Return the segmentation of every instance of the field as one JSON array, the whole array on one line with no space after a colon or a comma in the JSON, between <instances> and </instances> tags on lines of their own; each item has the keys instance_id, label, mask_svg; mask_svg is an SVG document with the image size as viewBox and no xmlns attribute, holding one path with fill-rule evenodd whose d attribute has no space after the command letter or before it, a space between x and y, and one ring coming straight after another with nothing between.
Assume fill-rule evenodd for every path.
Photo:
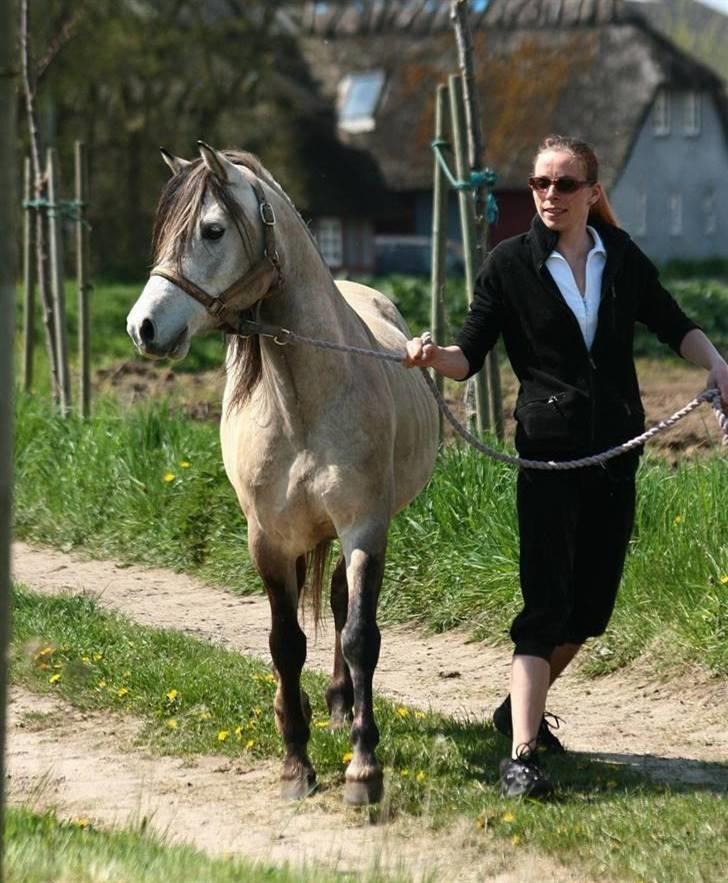
<instances>
[{"instance_id":1,"label":"field","mask_svg":"<svg viewBox=\"0 0 728 883\"><path fill-rule=\"evenodd\" d=\"M17 764L16 799L59 811L59 818L90 818L99 830L134 814L115 800L107 781L146 769L125 791L131 803L148 801L151 826L215 852L240 852L269 864L306 858L335 872L372 872L371 854L381 855L387 872L436 879L481 879L513 871L513 879L718 880L726 838L725 706L728 665L728 522L725 511L728 472L708 408L654 447L640 471L641 505L619 606L613 624L554 693L577 763L555 765L561 799L548 808L523 805L511 811L496 797L495 769L504 749L486 718L506 688L507 626L519 602L512 471L453 446L445 447L429 489L393 523L382 604L385 633L378 678L380 719L388 789L387 806L377 815L341 811L339 802L346 738L314 725L314 751L322 785L313 800L293 812L275 802L277 741L269 711L272 686L266 660L266 610L246 555L244 526L221 469L215 422L219 409L221 343L213 337L200 343L183 370L136 361L119 329L136 288L115 286L98 291L96 325L110 330L94 338L95 415L90 421L56 419L43 396L17 395L16 535L46 549L16 546L15 578L29 587L17 593L11 764ZM705 376L674 360L657 362L645 341L639 366L649 421L675 410L700 390ZM725 284L692 279L680 283L705 313L702 324L715 338L723 334ZM396 279L393 290L415 329L424 327L421 288ZM137 569L132 562L182 570L226 590L207 588L177 574ZM323 722L321 678L311 677L314 721ZM328 668L328 639L313 647L311 667ZM219 819L209 828L199 821L212 808L210 793L219 799ZM53 599L58 592L98 596L100 607L74 598ZM24 825L52 833L57 823L43 816ZM460 388L452 386L447 396L461 412ZM515 385L504 371L509 413ZM58 769L57 751L77 763ZM72 795L66 783L75 777L85 784ZM78 555L117 561L84 562ZM218 879L200 869L198 879Z\"/></svg>"}]
</instances>

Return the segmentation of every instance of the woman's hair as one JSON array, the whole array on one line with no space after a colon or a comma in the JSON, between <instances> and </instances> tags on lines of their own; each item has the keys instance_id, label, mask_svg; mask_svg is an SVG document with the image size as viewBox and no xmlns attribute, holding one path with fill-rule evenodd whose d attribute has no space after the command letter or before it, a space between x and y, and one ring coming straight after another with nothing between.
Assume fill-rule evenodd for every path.
<instances>
[{"instance_id":1,"label":"woman's hair","mask_svg":"<svg viewBox=\"0 0 728 883\"><path fill-rule=\"evenodd\" d=\"M590 185L598 183L598 160L593 148L586 142L578 139L559 135L548 135L539 146L534 161L544 152L549 150L562 151L570 153L582 161L584 165L586 179ZM618 222L609 202L603 186L599 200L590 208L588 220L619 226Z\"/></svg>"}]
</instances>

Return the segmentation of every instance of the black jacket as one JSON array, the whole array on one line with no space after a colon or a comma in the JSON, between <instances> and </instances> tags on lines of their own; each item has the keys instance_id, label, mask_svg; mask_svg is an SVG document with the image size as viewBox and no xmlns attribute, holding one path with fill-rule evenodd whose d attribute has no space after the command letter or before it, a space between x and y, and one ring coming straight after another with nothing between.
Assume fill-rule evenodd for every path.
<instances>
[{"instance_id":1,"label":"black jacket","mask_svg":"<svg viewBox=\"0 0 728 883\"><path fill-rule=\"evenodd\" d=\"M641 321L677 353L685 334L696 327L660 283L656 268L623 230L609 225L594 224L607 250L596 335L590 352L587 348L577 320L545 265L559 238L536 215L529 232L503 241L489 254L477 278L473 302L456 342L470 363L469 377L481 368L486 355L501 334L512 366L521 384L514 414L517 422L516 445L521 455L561 459L595 452L639 434L644 430L644 416L633 358L634 322Z\"/></svg>"}]
</instances>

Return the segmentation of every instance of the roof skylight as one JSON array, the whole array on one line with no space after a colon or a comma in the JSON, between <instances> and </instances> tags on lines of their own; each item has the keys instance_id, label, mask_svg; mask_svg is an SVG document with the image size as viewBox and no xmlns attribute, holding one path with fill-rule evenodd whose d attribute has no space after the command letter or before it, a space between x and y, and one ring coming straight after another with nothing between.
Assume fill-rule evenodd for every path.
<instances>
[{"instance_id":1,"label":"roof skylight","mask_svg":"<svg viewBox=\"0 0 728 883\"><path fill-rule=\"evenodd\" d=\"M375 128L375 113L379 103L385 80L385 75L382 69L351 74L345 77L341 82L339 87L338 116L338 124L341 129L354 133L370 131Z\"/></svg>"}]
</instances>

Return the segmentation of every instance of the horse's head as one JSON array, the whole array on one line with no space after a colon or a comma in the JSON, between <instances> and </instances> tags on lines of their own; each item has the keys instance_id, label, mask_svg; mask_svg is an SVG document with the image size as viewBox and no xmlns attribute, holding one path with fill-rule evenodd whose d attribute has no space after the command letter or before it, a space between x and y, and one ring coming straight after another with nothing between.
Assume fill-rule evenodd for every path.
<instances>
[{"instance_id":1,"label":"horse's head","mask_svg":"<svg viewBox=\"0 0 728 883\"><path fill-rule=\"evenodd\" d=\"M262 169L250 154L224 154L199 141L200 158L192 161L183 160L162 151L163 158L173 173L161 196L155 220L153 243L155 265L144 289L128 316L127 330L139 351L150 357L181 359L187 354L191 336L218 328L233 331L240 316L281 282L280 259L275 238L275 216L258 173Z\"/></svg>"}]
</instances>

